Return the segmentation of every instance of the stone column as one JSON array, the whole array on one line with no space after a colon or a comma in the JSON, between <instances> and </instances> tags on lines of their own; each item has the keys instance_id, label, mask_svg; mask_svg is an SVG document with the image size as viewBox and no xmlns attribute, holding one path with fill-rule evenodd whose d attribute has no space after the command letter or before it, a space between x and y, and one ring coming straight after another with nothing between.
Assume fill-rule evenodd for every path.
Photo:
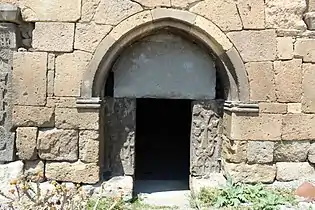
<instances>
[{"instance_id":1,"label":"stone column","mask_svg":"<svg viewBox=\"0 0 315 210\"><path fill-rule=\"evenodd\" d=\"M18 8L12 5L8 4L0 4L0 162L10 161L14 161L14 141L15 137L13 132L10 131L12 124L12 111L11 90L12 70L13 52L16 51L19 45L19 30L17 24L19 21L19 12Z\"/></svg>"}]
</instances>

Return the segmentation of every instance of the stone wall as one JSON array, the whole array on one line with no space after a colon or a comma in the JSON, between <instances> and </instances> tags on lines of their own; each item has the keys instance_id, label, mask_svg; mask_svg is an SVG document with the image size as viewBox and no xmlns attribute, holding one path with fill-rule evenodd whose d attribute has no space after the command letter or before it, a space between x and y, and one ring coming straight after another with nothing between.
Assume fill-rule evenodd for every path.
<instances>
[{"instance_id":1,"label":"stone wall","mask_svg":"<svg viewBox=\"0 0 315 210\"><path fill-rule=\"evenodd\" d=\"M24 167L40 165L47 178L63 181L94 183L99 180L99 109L77 108L76 99L81 96L80 87L85 72L92 58L100 55L96 50L102 40L102 44L110 46L138 24L150 21L154 23L158 18L171 16L207 29L224 50L236 57L240 54L241 62L234 65L242 67L234 69L239 72L244 64L249 83L249 101L259 106L259 113L243 107L226 109L224 116L224 136L223 167L225 172L237 180L271 182L275 180L288 181L314 174L314 168L310 163L314 163L315 116L315 37L313 12L315 8L315 1L297 0L241 0L237 1L221 0L108 0L48 0L49 4L42 0L4 0L20 6L23 20L36 25L32 35L32 46L25 51L15 53L13 57L13 100L12 129L16 134L16 146L17 158L25 162ZM1 69L9 68L2 60ZM0 161L14 160L12 158L6 159L1 157ZM11 138L8 145L14 145ZM209 20L215 23L210 26ZM13 153L12 146L9 154Z\"/></svg>"}]
</instances>

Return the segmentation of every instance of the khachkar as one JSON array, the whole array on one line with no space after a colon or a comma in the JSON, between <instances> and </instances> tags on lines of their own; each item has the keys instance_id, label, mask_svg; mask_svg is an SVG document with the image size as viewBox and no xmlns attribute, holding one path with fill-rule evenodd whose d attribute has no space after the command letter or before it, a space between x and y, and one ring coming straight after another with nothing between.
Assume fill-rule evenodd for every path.
<instances>
[{"instance_id":1,"label":"khachkar","mask_svg":"<svg viewBox=\"0 0 315 210\"><path fill-rule=\"evenodd\" d=\"M10 131L12 124L12 109L13 105L11 101L11 93L12 95L11 86L11 76L13 57L13 52L17 50L18 44L18 31L19 31L18 27L20 14L18 8L12 5L8 4L0 4L0 162L8 161L12 161L14 158L14 133Z\"/></svg>"}]
</instances>

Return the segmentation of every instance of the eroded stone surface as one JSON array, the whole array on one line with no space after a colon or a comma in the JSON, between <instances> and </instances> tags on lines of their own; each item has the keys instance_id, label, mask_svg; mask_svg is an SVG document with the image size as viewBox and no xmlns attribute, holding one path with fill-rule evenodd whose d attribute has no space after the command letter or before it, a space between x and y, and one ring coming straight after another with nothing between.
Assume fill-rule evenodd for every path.
<instances>
[{"instance_id":1,"label":"eroded stone surface","mask_svg":"<svg viewBox=\"0 0 315 210\"><path fill-rule=\"evenodd\" d=\"M143 6L152 8L154 7L158 7L162 6L167 7L165 6L170 7L171 5L171 0L136 0L136 2L137 2Z\"/></svg>"},{"instance_id":2,"label":"eroded stone surface","mask_svg":"<svg viewBox=\"0 0 315 210\"><path fill-rule=\"evenodd\" d=\"M240 15L243 25L244 29L261 29L265 28L265 7L264 0L238 0L237 5Z\"/></svg>"},{"instance_id":3,"label":"eroded stone surface","mask_svg":"<svg viewBox=\"0 0 315 210\"><path fill-rule=\"evenodd\" d=\"M19 5L21 6L22 14L24 20L32 22L43 21L48 21L69 22L73 22L77 21L80 17L81 5L81 0L66 0L68 1L60 0L23 0Z\"/></svg>"},{"instance_id":4,"label":"eroded stone surface","mask_svg":"<svg viewBox=\"0 0 315 210\"><path fill-rule=\"evenodd\" d=\"M186 8L193 3L197 2L199 0L171 0L171 3L172 7L177 7Z\"/></svg>"},{"instance_id":5,"label":"eroded stone surface","mask_svg":"<svg viewBox=\"0 0 315 210\"><path fill-rule=\"evenodd\" d=\"M117 196L121 197L125 200L129 200L132 198L133 188L133 178L130 176L116 176L112 178L104 183L104 188L103 195L107 197L107 196L112 197L117 197Z\"/></svg>"},{"instance_id":6,"label":"eroded stone surface","mask_svg":"<svg viewBox=\"0 0 315 210\"><path fill-rule=\"evenodd\" d=\"M241 56L245 62L256 61L270 61L275 60L276 56L276 35L275 30L263 30L259 31L249 30L250 31L232 32L227 34L230 39L240 53Z\"/></svg>"},{"instance_id":7,"label":"eroded stone surface","mask_svg":"<svg viewBox=\"0 0 315 210\"><path fill-rule=\"evenodd\" d=\"M100 42L108 33L111 29L113 27L106 25L99 25L88 23L90 24L84 24L78 23L77 25L76 23L75 39L74 48L80 50L91 52L94 52L96 48Z\"/></svg>"},{"instance_id":8,"label":"eroded stone surface","mask_svg":"<svg viewBox=\"0 0 315 210\"><path fill-rule=\"evenodd\" d=\"M221 0L204 0L206 1L202 1L191 8L190 11L201 15L212 21L217 25L219 26L221 30L225 31L236 30L241 30L242 28L242 23L237 10L236 4L234 1L230 0L223 1Z\"/></svg>"},{"instance_id":9,"label":"eroded stone surface","mask_svg":"<svg viewBox=\"0 0 315 210\"><path fill-rule=\"evenodd\" d=\"M236 141L230 140L227 138L223 138L222 151L222 157L227 161L233 163L237 163L246 162L247 160L247 141Z\"/></svg>"},{"instance_id":10,"label":"eroded stone surface","mask_svg":"<svg viewBox=\"0 0 315 210\"><path fill-rule=\"evenodd\" d=\"M303 162L307 160L307 156L310 145L309 141L283 141L275 143L274 161L279 162Z\"/></svg>"},{"instance_id":11,"label":"eroded stone surface","mask_svg":"<svg viewBox=\"0 0 315 210\"><path fill-rule=\"evenodd\" d=\"M222 141L220 133L220 127L221 125L220 116L222 116L222 108L218 102L209 100L210 101L197 101L193 102L192 114L191 135L191 155L190 159L191 163L190 165L191 175L200 176L204 177L213 172L220 172L220 163L219 161L221 149L221 143Z\"/></svg>"},{"instance_id":12,"label":"eroded stone surface","mask_svg":"<svg viewBox=\"0 0 315 210\"><path fill-rule=\"evenodd\" d=\"M94 109L92 110L86 109L80 110L76 108L56 108L55 114L56 122L56 126L57 128L66 129L78 129L85 130L83 129L92 130L98 130L99 128L99 114L98 110Z\"/></svg>"},{"instance_id":13,"label":"eroded stone surface","mask_svg":"<svg viewBox=\"0 0 315 210\"><path fill-rule=\"evenodd\" d=\"M47 97L47 102L46 107L50 107L67 108L75 108L76 106L76 97Z\"/></svg>"},{"instance_id":14,"label":"eroded stone surface","mask_svg":"<svg viewBox=\"0 0 315 210\"><path fill-rule=\"evenodd\" d=\"M294 54L297 56L302 58L304 62L315 62L315 41L314 39L302 38L297 38L296 43L295 41Z\"/></svg>"},{"instance_id":15,"label":"eroded stone surface","mask_svg":"<svg viewBox=\"0 0 315 210\"><path fill-rule=\"evenodd\" d=\"M274 146L274 142L268 141L249 141L247 145L247 157L248 163L272 163L273 161Z\"/></svg>"},{"instance_id":16,"label":"eroded stone surface","mask_svg":"<svg viewBox=\"0 0 315 210\"><path fill-rule=\"evenodd\" d=\"M293 0L295 1L287 0L266 0L266 7L265 11L266 15L266 27L269 28L275 28L298 29L306 29L306 26L303 20L303 13L305 12L306 8L306 1L304 0Z\"/></svg>"},{"instance_id":17,"label":"eroded stone surface","mask_svg":"<svg viewBox=\"0 0 315 210\"><path fill-rule=\"evenodd\" d=\"M33 32L33 40L32 44L34 48L40 51L64 52L70 52L73 50L74 30L74 23L67 23L47 22L36 22L35 24L35 28Z\"/></svg>"},{"instance_id":18,"label":"eroded stone surface","mask_svg":"<svg viewBox=\"0 0 315 210\"><path fill-rule=\"evenodd\" d=\"M288 109L288 113L293 113L297 114L302 112L302 104L300 103L288 103L287 105Z\"/></svg>"},{"instance_id":19,"label":"eroded stone surface","mask_svg":"<svg viewBox=\"0 0 315 210\"><path fill-rule=\"evenodd\" d=\"M314 163L315 163L315 144L313 141L310 145L308 152L308 158L309 162Z\"/></svg>"},{"instance_id":20,"label":"eroded stone surface","mask_svg":"<svg viewBox=\"0 0 315 210\"><path fill-rule=\"evenodd\" d=\"M298 59L293 59L295 60L285 61L275 61L274 64L275 78L277 101L282 102L299 102L301 101L302 89L302 60Z\"/></svg>"},{"instance_id":21,"label":"eroded stone surface","mask_svg":"<svg viewBox=\"0 0 315 210\"><path fill-rule=\"evenodd\" d=\"M36 142L37 140L37 130L39 130L35 127L18 127L16 131L16 142L17 154L19 158L19 159L26 160L33 160L37 158Z\"/></svg>"},{"instance_id":22,"label":"eroded stone surface","mask_svg":"<svg viewBox=\"0 0 315 210\"><path fill-rule=\"evenodd\" d=\"M271 113L278 114L283 114L287 113L287 105L283 103L267 103L261 102L263 103L259 103L259 111L262 113L268 113L273 114Z\"/></svg>"},{"instance_id":23,"label":"eroded stone surface","mask_svg":"<svg viewBox=\"0 0 315 210\"><path fill-rule=\"evenodd\" d=\"M241 164L228 163L224 163L223 169L226 174L232 177L232 178L235 182L256 183L272 183L274 180L276 176L276 166L271 164L272 165L258 164L248 165L243 163Z\"/></svg>"},{"instance_id":24,"label":"eroded stone surface","mask_svg":"<svg viewBox=\"0 0 315 210\"><path fill-rule=\"evenodd\" d=\"M105 127L105 139L109 139L105 147L105 152L107 160L105 168L111 171L111 174L120 176L125 175L134 175L135 154L135 150L136 108L136 99L118 98L107 98L105 105L106 120Z\"/></svg>"},{"instance_id":25,"label":"eroded stone surface","mask_svg":"<svg viewBox=\"0 0 315 210\"><path fill-rule=\"evenodd\" d=\"M91 131L85 130L87 131L80 131L79 134L79 156L80 160L84 162L97 163L99 159L99 136L98 131Z\"/></svg>"},{"instance_id":26,"label":"eroded stone surface","mask_svg":"<svg viewBox=\"0 0 315 210\"><path fill-rule=\"evenodd\" d=\"M38 127L53 127L54 125L54 109L52 108L43 107L27 106L14 106L13 111L12 119L13 123L13 126L16 127L22 126L23 127L27 126Z\"/></svg>"},{"instance_id":27,"label":"eroded stone surface","mask_svg":"<svg viewBox=\"0 0 315 210\"><path fill-rule=\"evenodd\" d=\"M303 64L302 69L303 67L303 75L302 86L303 90L302 101L302 108L303 112L310 113L315 113L315 69L315 65L313 64Z\"/></svg>"},{"instance_id":28,"label":"eroded stone surface","mask_svg":"<svg viewBox=\"0 0 315 210\"><path fill-rule=\"evenodd\" d=\"M46 85L47 63L47 53L37 52L31 52L33 53L25 52L15 52L13 60L13 83L12 81L13 89L13 96L14 104L19 105L45 105L46 101Z\"/></svg>"},{"instance_id":29,"label":"eroded stone surface","mask_svg":"<svg viewBox=\"0 0 315 210\"><path fill-rule=\"evenodd\" d=\"M82 76L91 58L91 54L86 52L80 51L75 51L72 53L68 53L60 55L56 59L55 81L54 88L54 92L55 96L80 96L80 84L82 80Z\"/></svg>"},{"instance_id":30,"label":"eroded stone surface","mask_svg":"<svg viewBox=\"0 0 315 210\"><path fill-rule=\"evenodd\" d=\"M274 73L273 66L272 62L249 62L244 65L248 74L248 76L250 87L250 99L256 101L275 101L276 99L276 91L274 81Z\"/></svg>"},{"instance_id":31,"label":"eroded stone surface","mask_svg":"<svg viewBox=\"0 0 315 210\"><path fill-rule=\"evenodd\" d=\"M39 131L37 145L38 152L41 159L45 160L74 161L78 159L78 131L72 130L50 129L44 129Z\"/></svg>"},{"instance_id":32,"label":"eroded stone surface","mask_svg":"<svg viewBox=\"0 0 315 210\"><path fill-rule=\"evenodd\" d=\"M282 134L282 139L285 140L310 140L315 139L315 126L314 128L315 122L315 115L309 114L288 114L283 117Z\"/></svg>"},{"instance_id":33,"label":"eroded stone surface","mask_svg":"<svg viewBox=\"0 0 315 210\"><path fill-rule=\"evenodd\" d=\"M276 179L280 181L289 181L306 178L309 178L314 175L315 172L314 167L307 162L296 162L298 163L290 162L280 162L276 163L277 170L277 174Z\"/></svg>"},{"instance_id":34,"label":"eroded stone surface","mask_svg":"<svg viewBox=\"0 0 315 210\"><path fill-rule=\"evenodd\" d=\"M86 164L79 161L74 163L64 162L47 162L46 165L46 174L45 174L48 179L52 179L54 180L71 182L80 183L84 183L93 184L99 181L99 167L96 163L92 163Z\"/></svg>"},{"instance_id":35,"label":"eroded stone surface","mask_svg":"<svg viewBox=\"0 0 315 210\"><path fill-rule=\"evenodd\" d=\"M288 60L293 58L293 43L294 39L291 37L277 37L277 56L279 59L283 59Z\"/></svg>"},{"instance_id":36,"label":"eroded stone surface","mask_svg":"<svg viewBox=\"0 0 315 210\"><path fill-rule=\"evenodd\" d=\"M95 16L95 22L101 24L116 25L123 20L136 13L142 11L142 7L138 4L129 0L101 0L101 1L97 8Z\"/></svg>"},{"instance_id":37,"label":"eroded stone surface","mask_svg":"<svg viewBox=\"0 0 315 210\"><path fill-rule=\"evenodd\" d=\"M101 0L82 0L81 17L80 23L81 22L90 22L93 18L95 14L97 8Z\"/></svg>"}]
</instances>

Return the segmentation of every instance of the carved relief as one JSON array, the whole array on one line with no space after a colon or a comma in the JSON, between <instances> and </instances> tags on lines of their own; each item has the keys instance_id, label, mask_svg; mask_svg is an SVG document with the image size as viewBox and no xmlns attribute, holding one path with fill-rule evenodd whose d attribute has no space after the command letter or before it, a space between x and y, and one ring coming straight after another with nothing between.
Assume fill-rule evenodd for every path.
<instances>
[{"instance_id":1,"label":"carved relief","mask_svg":"<svg viewBox=\"0 0 315 210\"><path fill-rule=\"evenodd\" d=\"M135 144L136 113L136 99L118 98L107 98L105 104L105 148L105 159L107 159L107 166L104 166L111 171L111 175L133 175L134 173Z\"/></svg>"},{"instance_id":2,"label":"carved relief","mask_svg":"<svg viewBox=\"0 0 315 210\"><path fill-rule=\"evenodd\" d=\"M220 165L221 139L221 120L222 104L216 101L212 101L197 101L193 102L191 136L191 176L201 176L206 178L211 172L220 172Z\"/></svg>"}]
</instances>

